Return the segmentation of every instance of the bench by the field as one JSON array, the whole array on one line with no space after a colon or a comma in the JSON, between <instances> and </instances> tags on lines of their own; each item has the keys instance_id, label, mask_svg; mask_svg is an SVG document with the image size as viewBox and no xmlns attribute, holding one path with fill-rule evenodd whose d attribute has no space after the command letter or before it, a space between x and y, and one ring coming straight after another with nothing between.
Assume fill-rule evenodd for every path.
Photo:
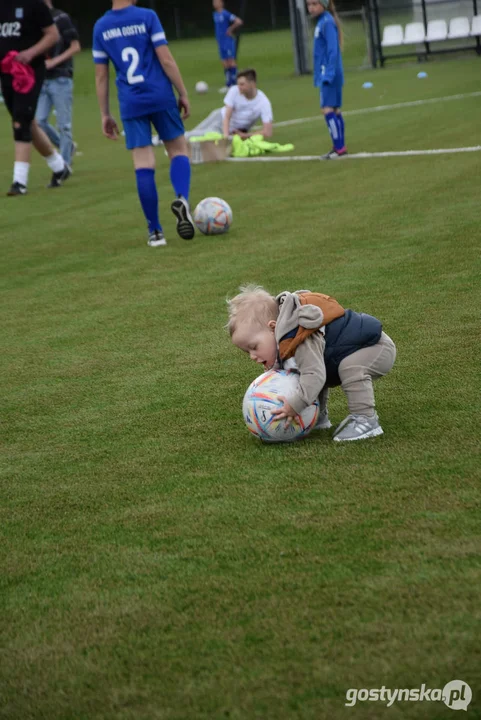
<instances>
[{"instance_id":1,"label":"bench by the field","mask_svg":"<svg viewBox=\"0 0 481 720\"><path fill-rule=\"evenodd\" d=\"M401 24L388 25L384 27L382 42L382 47L394 47L398 46L468 38L481 36L481 15L476 15L471 20L471 24L468 17L457 17L450 20L448 24L446 20L435 20L429 21L425 30L423 22L413 22L406 24L405 29Z\"/></svg>"},{"instance_id":2,"label":"bench by the field","mask_svg":"<svg viewBox=\"0 0 481 720\"><path fill-rule=\"evenodd\" d=\"M477 0L473 0L473 15L461 15L447 19L440 18L434 19L428 19L430 6L425 0L421 0L420 7L423 20L415 22L388 24L382 22L385 9L378 4L378 0L370 0L371 40L375 50L374 55L376 65L378 58L382 67L387 59L416 56L420 59L426 59L429 54L456 52L463 50L474 50L481 55L481 15L478 11ZM462 9L467 10L465 4ZM391 53L392 48L395 52Z\"/></svg>"}]
</instances>

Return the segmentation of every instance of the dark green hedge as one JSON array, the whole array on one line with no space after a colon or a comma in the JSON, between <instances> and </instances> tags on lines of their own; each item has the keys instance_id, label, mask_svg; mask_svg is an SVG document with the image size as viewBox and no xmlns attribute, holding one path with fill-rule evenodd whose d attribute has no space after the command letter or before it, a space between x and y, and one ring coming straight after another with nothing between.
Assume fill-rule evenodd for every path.
<instances>
[{"instance_id":1,"label":"dark green hedge","mask_svg":"<svg viewBox=\"0 0 481 720\"><path fill-rule=\"evenodd\" d=\"M195 37L213 34L212 7L212 0L139 0L139 5L151 7L157 11L169 39ZM244 16L246 31L270 30L274 27L284 28L289 26L289 9L288 0L226 0L226 7L233 12ZM111 2L107 0L55 0L59 7L71 15L80 31L82 42L88 47L91 43L92 28L95 22L105 11L111 8ZM362 0L343 0L337 5L342 9L358 8Z\"/></svg>"}]
</instances>

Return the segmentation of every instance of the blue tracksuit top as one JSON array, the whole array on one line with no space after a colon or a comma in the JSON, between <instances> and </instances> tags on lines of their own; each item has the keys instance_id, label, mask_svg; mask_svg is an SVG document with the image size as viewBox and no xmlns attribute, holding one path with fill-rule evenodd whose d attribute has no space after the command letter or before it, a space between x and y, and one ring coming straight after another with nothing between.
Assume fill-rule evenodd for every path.
<instances>
[{"instance_id":1,"label":"blue tracksuit top","mask_svg":"<svg viewBox=\"0 0 481 720\"><path fill-rule=\"evenodd\" d=\"M320 17L315 30L314 41L314 85L321 88L323 83L342 86L344 80L342 58L339 42L338 28L332 15L326 10Z\"/></svg>"}]
</instances>

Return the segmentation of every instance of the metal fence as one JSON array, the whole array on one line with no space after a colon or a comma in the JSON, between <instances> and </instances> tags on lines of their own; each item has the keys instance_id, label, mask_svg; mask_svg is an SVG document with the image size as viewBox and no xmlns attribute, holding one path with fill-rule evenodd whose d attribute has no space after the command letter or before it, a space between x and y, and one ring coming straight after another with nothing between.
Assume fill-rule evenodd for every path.
<instances>
[{"instance_id":1,"label":"metal fence","mask_svg":"<svg viewBox=\"0 0 481 720\"><path fill-rule=\"evenodd\" d=\"M367 10L363 7L358 10L338 11L344 39L343 46L343 64L345 69L362 69L373 65L373 59L369 31L369 22ZM296 17L291 11L291 26L293 30L294 62L295 69L297 74L309 74L312 69L312 57L315 22L307 18L307 26L302 22L302 18Z\"/></svg>"},{"instance_id":2,"label":"metal fence","mask_svg":"<svg viewBox=\"0 0 481 720\"><path fill-rule=\"evenodd\" d=\"M417 58L422 61L432 55L465 51L475 51L481 56L481 0L415 0L414 2L381 0L368 0L368 13L371 44L371 56L374 68L379 64L382 68L387 61L399 58Z\"/></svg>"},{"instance_id":3,"label":"metal fence","mask_svg":"<svg viewBox=\"0 0 481 720\"><path fill-rule=\"evenodd\" d=\"M138 5L152 8L158 13L167 35L171 39L199 37L213 35L212 0L139 0ZM226 6L230 11L244 18L246 32L254 32L290 28L289 0L226 0ZM97 19L105 12L111 8L111 0L55 0L55 4L70 14L79 30L83 46L89 47L91 43L93 27ZM337 4L339 10L344 11L360 10L363 0L340 0Z\"/></svg>"},{"instance_id":4,"label":"metal fence","mask_svg":"<svg viewBox=\"0 0 481 720\"><path fill-rule=\"evenodd\" d=\"M139 0L138 5L152 8L158 13L169 40L184 39L206 36L213 37L212 0ZM368 13L365 7L361 7L362 0L337 0L336 5L343 25L344 41L343 59L345 68L360 68L373 64L372 49L370 42ZM291 19L289 9L289 0L226 0L226 7L243 18L245 23L243 32L248 33L261 31L282 30L291 30ZM93 26L102 14L111 8L111 0L55 0L55 5L69 13L78 29L84 47L91 47ZM308 20L308 45L307 52L309 63L311 58L314 23ZM302 71L309 71L309 65Z\"/></svg>"},{"instance_id":5,"label":"metal fence","mask_svg":"<svg viewBox=\"0 0 481 720\"><path fill-rule=\"evenodd\" d=\"M212 7L212 0L155 0L139 0L138 5L152 8L158 13L167 35L171 39L200 37L213 34ZM288 0L238 0L226 0L226 6L232 12L245 18L247 31L256 31L289 28L289 13ZM111 8L111 0L55 0L55 4L70 14L79 30L83 46L90 46L92 38L92 29L97 19L105 12Z\"/></svg>"}]
</instances>

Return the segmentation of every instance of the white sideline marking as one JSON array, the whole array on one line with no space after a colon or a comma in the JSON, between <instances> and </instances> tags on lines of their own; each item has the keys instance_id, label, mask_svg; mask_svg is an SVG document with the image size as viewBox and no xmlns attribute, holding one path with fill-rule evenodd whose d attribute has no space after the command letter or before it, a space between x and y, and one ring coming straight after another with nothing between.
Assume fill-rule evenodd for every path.
<instances>
[{"instance_id":1,"label":"white sideline marking","mask_svg":"<svg viewBox=\"0 0 481 720\"><path fill-rule=\"evenodd\" d=\"M419 156L464 153L481 151L481 146L473 146L469 147L440 149L398 151L376 152L369 153L364 152L353 154L349 154L344 157L326 161L332 163L344 162L350 159L382 158L387 157ZM323 161L322 157L318 155L309 155L305 156L269 156L238 158L226 158L230 162L278 162L301 161Z\"/></svg>"},{"instance_id":2,"label":"white sideline marking","mask_svg":"<svg viewBox=\"0 0 481 720\"><path fill-rule=\"evenodd\" d=\"M481 96L481 91L475 91L475 92L435 98L424 99L388 105L382 105L369 108L365 108L354 110L343 111L343 116L350 116L359 115L398 109L409 107L413 107L444 102L452 101ZM274 123L274 127L285 127L324 119L322 114L305 118L301 118L278 122Z\"/></svg>"}]
</instances>

